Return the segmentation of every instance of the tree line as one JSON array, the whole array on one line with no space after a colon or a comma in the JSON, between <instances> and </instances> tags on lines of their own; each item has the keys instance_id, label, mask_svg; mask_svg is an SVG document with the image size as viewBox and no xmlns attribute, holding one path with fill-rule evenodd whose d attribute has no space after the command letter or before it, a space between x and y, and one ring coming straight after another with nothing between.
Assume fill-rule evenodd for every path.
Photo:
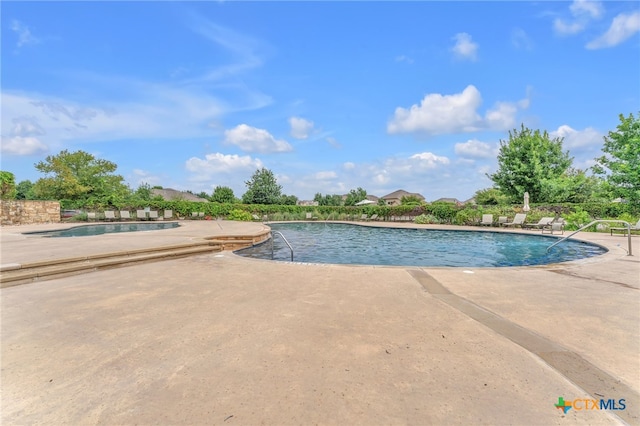
<instances>
[{"instance_id":1,"label":"tree line","mask_svg":"<svg viewBox=\"0 0 640 426\"><path fill-rule=\"evenodd\" d=\"M594 159L594 165L588 170L573 168L573 158L563 148L563 137L551 138L547 131L533 130L522 126L509 132L509 139L500 141L497 171L488 175L494 186L476 191L475 202L481 205L498 205L520 203L526 190L534 203L580 203L596 201L607 202L619 198L633 205L640 206L640 116L619 114L620 124L605 136L601 156ZM12 172L0 171L0 196L4 199L25 199L60 200L63 207L103 207L127 204L133 206L140 206L154 198L152 188L147 184L141 184L135 191L126 185L122 176L115 173L117 165L110 161L99 159L84 151L71 152L64 150L35 164L35 168L45 175L34 183L28 180L17 183ZM232 189L226 186L217 186L210 195L204 192L194 194L213 202L273 205L295 205L298 201L297 196L284 194L272 171L262 167L257 170L245 184L247 189L240 199L236 197ZM358 186L345 196L316 193L314 199L321 206L352 206L366 198L367 191ZM418 204L419 200L408 197L402 200L403 204Z\"/></svg>"}]
</instances>

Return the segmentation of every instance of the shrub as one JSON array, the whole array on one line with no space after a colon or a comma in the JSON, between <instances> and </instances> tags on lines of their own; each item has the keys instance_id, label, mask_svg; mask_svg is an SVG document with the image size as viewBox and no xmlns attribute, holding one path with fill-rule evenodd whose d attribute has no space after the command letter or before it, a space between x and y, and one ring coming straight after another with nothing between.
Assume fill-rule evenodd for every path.
<instances>
[{"instance_id":1,"label":"shrub","mask_svg":"<svg viewBox=\"0 0 640 426\"><path fill-rule=\"evenodd\" d=\"M435 216L426 214L422 214L420 215L415 217L414 222L417 224L435 224L439 223L439 220Z\"/></svg>"},{"instance_id":2,"label":"shrub","mask_svg":"<svg viewBox=\"0 0 640 426\"><path fill-rule=\"evenodd\" d=\"M251 214L245 211L238 209L234 209L229 212L227 216L227 220L244 221L252 221L253 218Z\"/></svg>"}]
</instances>

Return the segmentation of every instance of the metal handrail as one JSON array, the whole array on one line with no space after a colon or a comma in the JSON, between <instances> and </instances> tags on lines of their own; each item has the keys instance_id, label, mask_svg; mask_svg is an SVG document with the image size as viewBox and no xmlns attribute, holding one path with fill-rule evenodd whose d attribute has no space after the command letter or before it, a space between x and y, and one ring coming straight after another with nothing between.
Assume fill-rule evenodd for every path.
<instances>
[{"instance_id":1,"label":"metal handrail","mask_svg":"<svg viewBox=\"0 0 640 426\"><path fill-rule=\"evenodd\" d=\"M292 246L290 244L281 232L277 231L271 231L272 234L275 234L280 236L289 248L291 253L291 260L293 263L294 254ZM272 261L274 257L274 248L273 243L274 239L272 236L271 241L272 257Z\"/></svg>"},{"instance_id":2,"label":"metal handrail","mask_svg":"<svg viewBox=\"0 0 640 426\"><path fill-rule=\"evenodd\" d=\"M587 228L597 223L604 222L624 223L626 225L628 241L628 256L632 256L631 233L631 225L627 222L623 220L604 220L598 219L600 220L595 220L588 224L583 226L576 231L565 237L556 242L547 248L547 252L553 247L562 242L586 228Z\"/></svg>"}]
</instances>

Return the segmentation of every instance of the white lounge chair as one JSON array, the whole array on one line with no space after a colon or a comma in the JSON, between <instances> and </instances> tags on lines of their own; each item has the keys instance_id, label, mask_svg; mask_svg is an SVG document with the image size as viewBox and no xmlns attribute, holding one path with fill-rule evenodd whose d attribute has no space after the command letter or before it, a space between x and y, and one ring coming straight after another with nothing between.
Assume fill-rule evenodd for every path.
<instances>
[{"instance_id":1,"label":"white lounge chair","mask_svg":"<svg viewBox=\"0 0 640 426\"><path fill-rule=\"evenodd\" d=\"M104 212L105 218L105 220L109 220L112 221L116 219L115 212L116 211L106 211Z\"/></svg>"},{"instance_id":2,"label":"white lounge chair","mask_svg":"<svg viewBox=\"0 0 640 426\"><path fill-rule=\"evenodd\" d=\"M523 228L533 229L534 228L541 229L548 225L549 225L554 221L554 217L543 217L536 223L529 223L523 224Z\"/></svg>"},{"instance_id":3,"label":"white lounge chair","mask_svg":"<svg viewBox=\"0 0 640 426\"><path fill-rule=\"evenodd\" d=\"M565 222L563 218L557 218L559 219L554 219L551 223L542 227L542 233L549 233L553 235L555 232L559 232L564 235L564 228Z\"/></svg>"},{"instance_id":4,"label":"white lounge chair","mask_svg":"<svg viewBox=\"0 0 640 426\"><path fill-rule=\"evenodd\" d=\"M526 219L527 214L521 213L517 213L519 214L516 214L512 222L506 222L502 225L505 226L511 226L515 227L518 226L522 227Z\"/></svg>"},{"instance_id":5,"label":"white lounge chair","mask_svg":"<svg viewBox=\"0 0 640 426\"><path fill-rule=\"evenodd\" d=\"M482 220L480 223L480 225L485 225L489 226L493 225L493 214L483 214L482 216Z\"/></svg>"},{"instance_id":6,"label":"white lounge chair","mask_svg":"<svg viewBox=\"0 0 640 426\"><path fill-rule=\"evenodd\" d=\"M131 218L130 212L127 210L125 211L120 211L120 219L123 220L130 220Z\"/></svg>"},{"instance_id":7,"label":"white lounge chair","mask_svg":"<svg viewBox=\"0 0 640 426\"><path fill-rule=\"evenodd\" d=\"M163 218L165 219L169 219L169 220L173 218L173 214L172 210L164 210L163 213Z\"/></svg>"},{"instance_id":8,"label":"white lounge chair","mask_svg":"<svg viewBox=\"0 0 640 426\"><path fill-rule=\"evenodd\" d=\"M97 216L95 212L87 212L87 220L90 221L95 221L97 218Z\"/></svg>"},{"instance_id":9,"label":"white lounge chair","mask_svg":"<svg viewBox=\"0 0 640 426\"><path fill-rule=\"evenodd\" d=\"M508 220L507 216L499 216L498 221L498 226L502 226L503 224L508 222Z\"/></svg>"},{"instance_id":10,"label":"white lounge chair","mask_svg":"<svg viewBox=\"0 0 640 426\"><path fill-rule=\"evenodd\" d=\"M610 235L614 235L613 234L614 231L618 232L618 231L622 232L625 237L627 234L627 228L625 227L612 227L614 228L610 228ZM630 230L631 232L636 231L640 231L640 220L638 220L638 222L634 225L630 225Z\"/></svg>"},{"instance_id":11,"label":"white lounge chair","mask_svg":"<svg viewBox=\"0 0 640 426\"><path fill-rule=\"evenodd\" d=\"M158 218L158 211L151 210L150 212L149 210L149 219L152 220L157 220Z\"/></svg>"},{"instance_id":12,"label":"white lounge chair","mask_svg":"<svg viewBox=\"0 0 640 426\"><path fill-rule=\"evenodd\" d=\"M306 220L316 220L319 219L315 216L313 216L313 213L309 212L307 212L306 215Z\"/></svg>"},{"instance_id":13,"label":"white lounge chair","mask_svg":"<svg viewBox=\"0 0 640 426\"><path fill-rule=\"evenodd\" d=\"M136 210L136 218L140 220L146 220L147 218L146 211L144 210Z\"/></svg>"}]
</instances>

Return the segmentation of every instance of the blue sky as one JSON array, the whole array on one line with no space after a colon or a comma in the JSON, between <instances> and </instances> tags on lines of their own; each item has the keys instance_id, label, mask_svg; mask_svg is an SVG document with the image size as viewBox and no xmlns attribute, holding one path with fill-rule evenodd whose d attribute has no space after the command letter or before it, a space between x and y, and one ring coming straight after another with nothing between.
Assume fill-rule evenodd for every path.
<instances>
[{"instance_id":1,"label":"blue sky","mask_svg":"<svg viewBox=\"0 0 640 426\"><path fill-rule=\"evenodd\" d=\"M239 198L246 190L245 183L258 168L265 167L273 171L286 194L312 200L315 193L344 194L359 186L380 197L398 189L421 193L429 202L441 197L470 198L478 190L493 185L484 174L495 172L499 140L508 140L508 131L522 125L564 137L564 146L574 158L574 167L586 169L601 152L604 135L617 127L619 114L639 113L640 107L640 8L637 2L511 2L1 2L2 169L14 172L17 181L42 177L33 164L64 149L83 150L118 164L118 171L134 189L141 183L210 194L217 185L231 187Z\"/></svg>"}]
</instances>

